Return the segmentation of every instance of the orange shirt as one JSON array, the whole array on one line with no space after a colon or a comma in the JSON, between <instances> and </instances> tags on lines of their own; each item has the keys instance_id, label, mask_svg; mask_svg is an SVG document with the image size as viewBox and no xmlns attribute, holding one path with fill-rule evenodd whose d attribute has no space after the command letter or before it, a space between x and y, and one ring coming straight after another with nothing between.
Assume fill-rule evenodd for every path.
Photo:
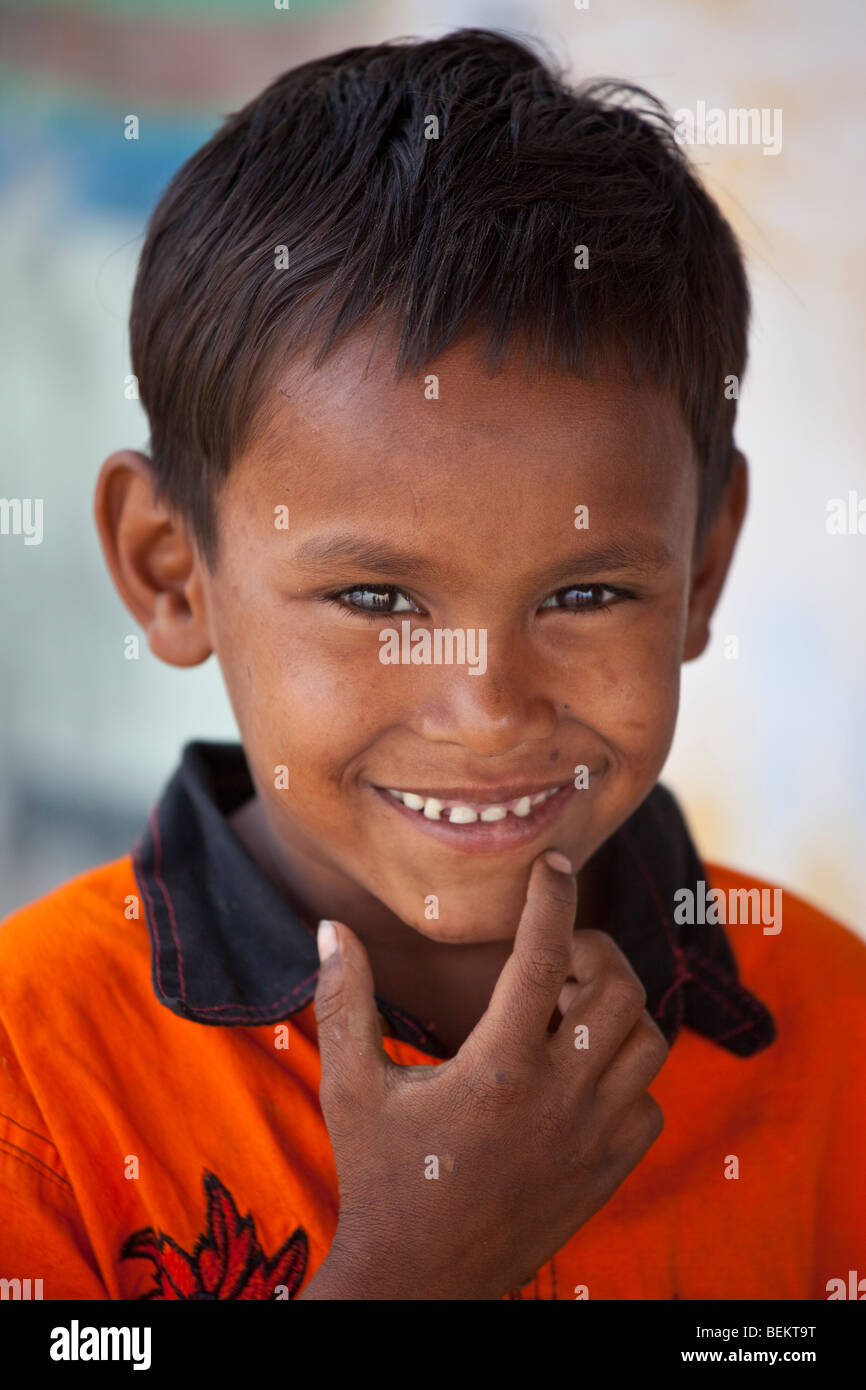
<instances>
[{"instance_id":1,"label":"orange shirt","mask_svg":"<svg viewBox=\"0 0 866 1390\"><path fill-rule=\"evenodd\" d=\"M272 968L267 956L234 958L214 922L211 954L185 932L184 891L192 902L201 889L186 832L163 838L157 812L150 840L138 853L88 872L0 924L0 1279L41 1280L44 1299L281 1298L297 1296L329 1252L338 1214L336 1170L317 1098L320 1068L307 968L296 961L295 999L274 998L275 1017L261 1021L258 988ZM654 980L649 995L656 1017L670 1024L669 1006L678 1010L670 1055L651 1089L666 1115L664 1132L610 1200L513 1298L570 1299L824 1299L854 1272L866 1277L866 945L853 933L786 891L780 932L749 921L725 926L737 986L714 946L674 950L669 981ZM437 1065L442 1056L408 1040L419 1023L389 1006L405 1033L383 1043L396 1063ZM706 889L769 888L767 883L706 864ZM239 906L249 920L272 906L264 881ZM729 1026L704 1035L697 1002L703 995ZM204 798L199 822L205 844L218 808ZM230 959L233 994L219 1003L220 971ZM238 873L258 873L235 839ZM696 926L694 940L718 942L710 927ZM753 1038L750 1056L732 1050L738 1038ZM164 935L152 894L163 892ZM238 764L222 784L244 786ZM688 1003L684 976L701 987Z\"/></svg>"}]
</instances>

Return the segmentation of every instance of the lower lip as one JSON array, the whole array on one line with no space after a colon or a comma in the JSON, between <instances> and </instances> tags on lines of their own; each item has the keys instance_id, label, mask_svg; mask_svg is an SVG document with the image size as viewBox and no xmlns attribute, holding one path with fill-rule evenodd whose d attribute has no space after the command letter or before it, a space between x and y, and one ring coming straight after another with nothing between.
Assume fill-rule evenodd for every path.
<instances>
[{"instance_id":1,"label":"lower lip","mask_svg":"<svg viewBox=\"0 0 866 1390\"><path fill-rule=\"evenodd\" d=\"M426 818L421 811L413 811L381 788L371 788L394 813L414 824L418 830L443 842L453 849L474 853L497 853L526 846L551 826L575 791L573 785L568 785L532 809L530 815L524 818L516 817L510 811L505 819L492 822L476 822L463 825L452 825L444 818L437 820Z\"/></svg>"}]
</instances>

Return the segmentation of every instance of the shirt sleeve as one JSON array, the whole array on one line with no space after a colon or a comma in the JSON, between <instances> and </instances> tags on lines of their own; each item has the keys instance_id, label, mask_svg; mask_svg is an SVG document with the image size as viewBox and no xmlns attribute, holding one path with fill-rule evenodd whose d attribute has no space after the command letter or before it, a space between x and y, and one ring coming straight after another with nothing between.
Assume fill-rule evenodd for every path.
<instances>
[{"instance_id":1,"label":"shirt sleeve","mask_svg":"<svg viewBox=\"0 0 866 1390\"><path fill-rule=\"evenodd\" d=\"M3 1290L6 1297L26 1296L26 1280L30 1281L30 1298L106 1300L110 1297L102 1279L68 1175L20 1067L7 1033L0 1025L0 1279L21 1280L21 1294L14 1285Z\"/></svg>"}]
</instances>

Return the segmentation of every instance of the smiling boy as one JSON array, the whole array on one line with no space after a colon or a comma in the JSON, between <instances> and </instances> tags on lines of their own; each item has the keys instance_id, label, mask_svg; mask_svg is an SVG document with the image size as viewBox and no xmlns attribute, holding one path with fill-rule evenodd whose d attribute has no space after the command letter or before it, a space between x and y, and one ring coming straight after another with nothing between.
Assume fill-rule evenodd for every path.
<instances>
[{"instance_id":1,"label":"smiling boy","mask_svg":"<svg viewBox=\"0 0 866 1390\"><path fill-rule=\"evenodd\" d=\"M682 893L769 886L699 858L677 803L657 782L675 734L681 662L701 656L746 510L747 476L724 380L745 370L748 293L738 246L648 95L601 86L570 91L523 45L476 30L433 41L355 49L288 72L228 122L179 172L151 220L130 316L133 364L152 429L149 454L120 449L102 466L96 519L113 582L160 660L183 667L218 657L242 745L190 744L133 855L93 871L5 921L1 931L0 1274L44 1277L45 1298L822 1298L866 1256L862 1181L866 948L854 934L785 891L784 930L681 919ZM457 634L485 663L429 659ZM418 659L382 660L387 631L407 635Z\"/></svg>"}]
</instances>

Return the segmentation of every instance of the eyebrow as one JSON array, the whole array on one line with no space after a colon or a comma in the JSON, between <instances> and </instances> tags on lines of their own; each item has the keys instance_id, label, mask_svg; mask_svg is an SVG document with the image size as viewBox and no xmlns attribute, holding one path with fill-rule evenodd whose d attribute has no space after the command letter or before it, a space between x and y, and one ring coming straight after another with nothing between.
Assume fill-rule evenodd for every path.
<instances>
[{"instance_id":1,"label":"eyebrow","mask_svg":"<svg viewBox=\"0 0 866 1390\"><path fill-rule=\"evenodd\" d=\"M575 569L605 571L628 569L644 573L654 573L674 564L677 558L675 553L664 541L636 534L581 550L557 569L557 573L573 573Z\"/></svg>"},{"instance_id":2,"label":"eyebrow","mask_svg":"<svg viewBox=\"0 0 866 1390\"><path fill-rule=\"evenodd\" d=\"M345 565L377 572L420 575L436 582L447 578L447 569L437 561L385 543L346 532L311 537L299 544L292 557L293 562L312 568L328 568L335 565ZM532 576L533 580L553 583L558 578L574 577L578 573L630 570L649 574L671 565L677 557L664 542L636 535L607 542L594 548L576 550L574 554L553 565L544 566Z\"/></svg>"},{"instance_id":3,"label":"eyebrow","mask_svg":"<svg viewBox=\"0 0 866 1390\"><path fill-rule=\"evenodd\" d=\"M336 565L351 566L360 569L383 572L418 573L436 580L445 578L446 570L437 562L379 541L359 537L356 533L345 533L311 537L299 545L292 555L293 562L311 567L327 568Z\"/></svg>"}]
</instances>

